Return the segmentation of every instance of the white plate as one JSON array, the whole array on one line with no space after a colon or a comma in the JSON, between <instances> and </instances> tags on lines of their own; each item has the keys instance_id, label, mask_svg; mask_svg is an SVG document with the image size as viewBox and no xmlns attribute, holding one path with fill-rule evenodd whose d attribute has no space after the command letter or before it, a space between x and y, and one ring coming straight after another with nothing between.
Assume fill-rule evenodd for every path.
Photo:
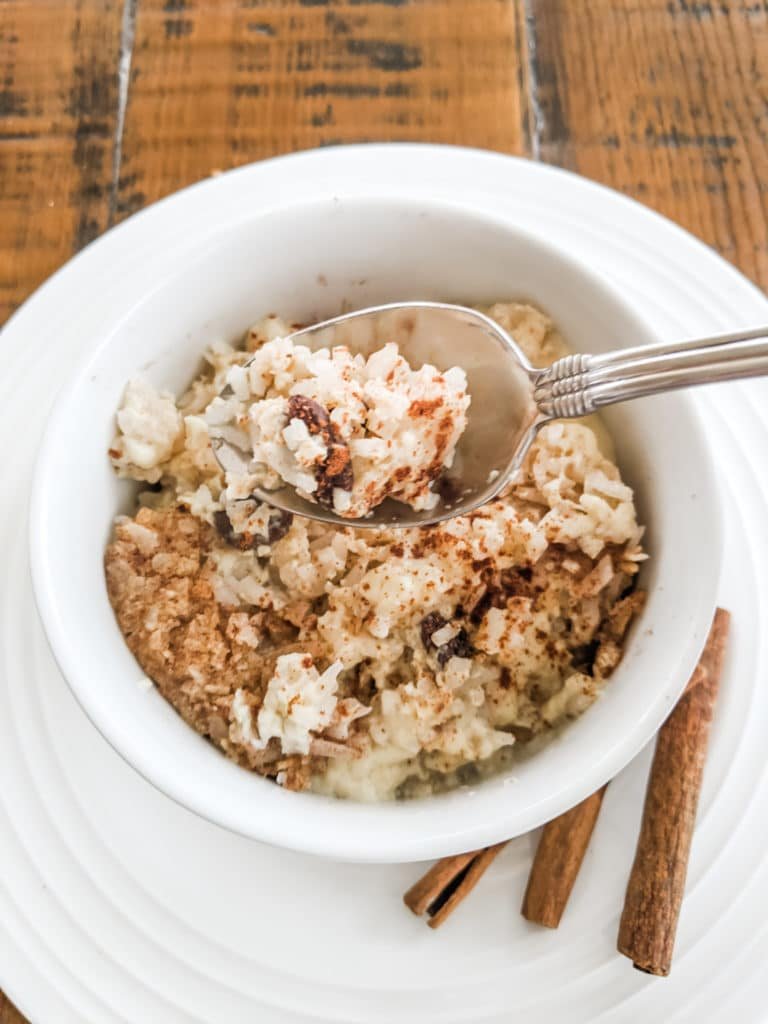
<instances>
[{"instance_id":1,"label":"white plate","mask_svg":"<svg viewBox=\"0 0 768 1024\"><path fill-rule=\"evenodd\" d=\"M768 725L768 664L763 625L768 609L768 388L762 384L726 386L701 393L727 496L728 538L721 602L734 612L733 641L712 741L672 977L661 981L638 973L614 949L623 889L631 862L649 755L642 754L612 785L564 922L556 933L529 927L518 914L535 835L511 843L467 904L436 934L402 908L400 896L419 868L337 865L259 845L209 825L158 794L115 755L81 713L51 660L34 610L26 563L25 514L32 455L58 380L78 351L96 307L109 301L110 281L161 253L168 262L246 204L257 211L264 195L290 202L321 193L363 194L385 189L462 201L483 210L504 209L525 225L590 258L646 310L661 333L672 337L768 320L768 302L733 269L679 228L615 193L540 165L484 153L424 146L376 146L327 150L255 165L212 180L157 205L104 237L53 278L16 315L3 332L3 392L0 413L6 499L0 512L0 548L5 556L0 588L0 984L36 1024L231 1022L359 1021L363 1022L506 1021L524 1013L528 1022L677 1021L764 1021L768 932L768 859L764 851L768 806L764 751Z\"/></svg>"}]
</instances>

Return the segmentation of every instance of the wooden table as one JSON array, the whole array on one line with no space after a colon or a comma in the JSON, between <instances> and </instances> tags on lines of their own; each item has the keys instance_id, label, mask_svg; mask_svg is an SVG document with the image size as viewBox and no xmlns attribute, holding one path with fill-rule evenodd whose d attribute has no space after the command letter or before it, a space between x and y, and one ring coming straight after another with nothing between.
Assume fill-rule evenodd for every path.
<instances>
[{"instance_id":1,"label":"wooden table","mask_svg":"<svg viewBox=\"0 0 768 1024\"><path fill-rule=\"evenodd\" d=\"M572 168L652 205L707 241L764 288L768 283L768 6L765 0L0 0L0 323L57 267L106 228L163 195L220 170L290 150L340 143L377 140L414 140L459 143L519 154ZM23 1019L0 992L0 1024L16 1024Z\"/></svg>"}]
</instances>

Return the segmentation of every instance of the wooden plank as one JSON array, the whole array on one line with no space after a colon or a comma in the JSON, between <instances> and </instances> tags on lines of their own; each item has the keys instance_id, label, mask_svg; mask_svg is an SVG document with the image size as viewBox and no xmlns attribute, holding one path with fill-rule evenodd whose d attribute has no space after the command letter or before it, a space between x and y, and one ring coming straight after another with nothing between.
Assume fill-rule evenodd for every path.
<instances>
[{"instance_id":1,"label":"wooden plank","mask_svg":"<svg viewBox=\"0 0 768 1024\"><path fill-rule=\"evenodd\" d=\"M104 230L108 221L112 154L117 102L117 76L122 4L119 0L5 0L0 11L0 274L0 324L28 293L77 250Z\"/></svg>"},{"instance_id":2,"label":"wooden plank","mask_svg":"<svg viewBox=\"0 0 768 1024\"><path fill-rule=\"evenodd\" d=\"M118 213L122 216L163 195L219 170L283 152L342 142L378 140L412 140L457 142L517 153L527 151L527 121L524 29L521 0L386 0L140 0L123 146Z\"/></svg>"},{"instance_id":3,"label":"wooden plank","mask_svg":"<svg viewBox=\"0 0 768 1024\"><path fill-rule=\"evenodd\" d=\"M0 991L0 1024L29 1024L26 1020L4 995Z\"/></svg>"},{"instance_id":4,"label":"wooden plank","mask_svg":"<svg viewBox=\"0 0 768 1024\"><path fill-rule=\"evenodd\" d=\"M530 0L533 17L532 52L539 107L537 143L542 159L568 167L624 191L674 219L712 245L763 287L768 286L768 118L765 99L768 88L768 5L744 0L595 0L575 3L570 0Z\"/></svg>"}]
</instances>

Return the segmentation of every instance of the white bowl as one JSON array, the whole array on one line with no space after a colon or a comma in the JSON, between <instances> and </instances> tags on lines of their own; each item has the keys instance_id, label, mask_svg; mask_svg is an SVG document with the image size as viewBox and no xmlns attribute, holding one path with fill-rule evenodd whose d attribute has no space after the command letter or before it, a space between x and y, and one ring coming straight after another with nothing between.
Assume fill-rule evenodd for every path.
<instances>
[{"instance_id":1,"label":"white bowl","mask_svg":"<svg viewBox=\"0 0 768 1024\"><path fill-rule=\"evenodd\" d=\"M114 416L127 378L141 370L154 384L177 391L195 374L204 345L218 338L232 339L263 314L273 311L301 320L332 315L342 308L411 297L476 303L523 297L552 314L575 351L597 351L655 340L639 314L587 267L501 218L489 218L458 206L382 196L378 198L339 198L277 208L256 217L243 214L179 253L152 289L131 284L142 276L122 278L111 299L110 329L99 337L58 398L39 453L30 512L31 561L37 602L53 652L78 701L111 745L147 779L175 800L212 821L250 837L303 851L357 861L415 860L465 850L525 833L578 802L622 769L656 731L676 701L700 651L713 614L722 542L717 493L703 434L689 399L681 394L633 402L607 411L624 476L634 486L651 556L642 577L650 600L632 632L623 661L598 702L539 754L475 788L413 802L366 805L289 792L234 765L189 728L157 692L140 689L141 670L123 641L107 598L101 558L117 512L131 508L132 486L115 478L105 453L114 431Z\"/></svg>"}]
</instances>

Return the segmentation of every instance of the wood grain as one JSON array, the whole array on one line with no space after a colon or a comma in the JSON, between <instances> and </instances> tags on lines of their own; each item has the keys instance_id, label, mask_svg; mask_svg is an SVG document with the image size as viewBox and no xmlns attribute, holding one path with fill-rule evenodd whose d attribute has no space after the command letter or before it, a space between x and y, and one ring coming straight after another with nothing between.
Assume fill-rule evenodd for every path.
<instances>
[{"instance_id":1,"label":"wood grain","mask_svg":"<svg viewBox=\"0 0 768 1024\"><path fill-rule=\"evenodd\" d=\"M26 1020L4 995L0 991L0 1024L27 1024Z\"/></svg>"},{"instance_id":2,"label":"wood grain","mask_svg":"<svg viewBox=\"0 0 768 1024\"><path fill-rule=\"evenodd\" d=\"M417 3L346 0L320 2L229 0L141 0L138 12L120 180L118 211L121 217L159 197L215 171L287 151L338 143L377 140L423 140L456 142L514 152L525 152L527 120L523 23L520 4L504 0L421 0Z\"/></svg>"},{"instance_id":3,"label":"wood grain","mask_svg":"<svg viewBox=\"0 0 768 1024\"><path fill-rule=\"evenodd\" d=\"M659 210L707 241L764 288L768 282L768 5L747 0L602 0L532 0L531 45L538 111L536 145L542 159L571 168L619 189Z\"/></svg>"},{"instance_id":4,"label":"wood grain","mask_svg":"<svg viewBox=\"0 0 768 1024\"><path fill-rule=\"evenodd\" d=\"M0 324L23 298L77 250L104 230L108 225L114 136L117 106L117 77L122 5L120 0L6 0L0 6L0 290Z\"/></svg>"}]
</instances>

